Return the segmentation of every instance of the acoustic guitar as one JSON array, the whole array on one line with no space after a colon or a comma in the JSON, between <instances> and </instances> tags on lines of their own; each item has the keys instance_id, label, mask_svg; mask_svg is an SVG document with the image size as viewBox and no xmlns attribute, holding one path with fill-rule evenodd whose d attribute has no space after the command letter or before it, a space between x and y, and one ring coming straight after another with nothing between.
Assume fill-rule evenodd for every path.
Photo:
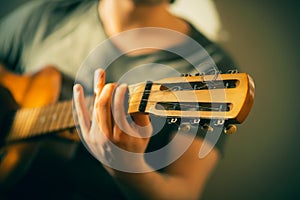
<instances>
[{"instance_id":1,"label":"acoustic guitar","mask_svg":"<svg viewBox=\"0 0 300 200\"><path fill-rule=\"evenodd\" d=\"M26 174L26 170L32 161L38 149L33 141L43 141L44 137L59 132L72 129L76 126L72 113L72 100L59 101L60 94L62 89L61 87L64 77L54 66L48 66L34 74L28 75L17 75L0 67L1 101L0 130L2 141L0 152L0 188L7 188L13 185ZM245 120L251 109L254 99L254 83L251 77L245 73L230 73L226 74L204 75L197 74L193 76L187 74L181 77L166 78L158 81L149 81L129 86L128 114L132 114L138 112L148 113L154 115L166 117L169 123L176 123L181 124L180 121L186 121L185 125L192 120L194 125L196 124L202 128L209 130L213 130L212 123L216 126L224 126L224 133L231 133L235 132L236 128L233 124L240 124ZM61 135L71 141L79 142L77 134L73 132ZM87 97L87 101L91 106L93 102L93 97ZM67 91L72 92L72 84L68 84Z\"/></svg>"}]
</instances>

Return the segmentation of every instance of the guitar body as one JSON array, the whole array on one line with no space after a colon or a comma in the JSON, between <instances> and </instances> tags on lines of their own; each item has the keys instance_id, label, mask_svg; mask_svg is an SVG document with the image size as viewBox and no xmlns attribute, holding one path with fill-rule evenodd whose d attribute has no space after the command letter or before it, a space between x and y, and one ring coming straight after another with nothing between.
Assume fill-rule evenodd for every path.
<instances>
[{"instance_id":1,"label":"guitar body","mask_svg":"<svg viewBox=\"0 0 300 200\"><path fill-rule=\"evenodd\" d=\"M74 146L73 142L65 142L60 141L56 138L50 137L34 138L22 141L18 141L7 144L4 139L9 132L9 129L14 117L14 113L19 108L29 108L45 106L56 102L60 96L61 86L63 78L61 74L53 66L49 66L36 73L31 75L17 75L8 71L3 68L0 69L0 97L1 95L0 104L1 108L0 123L0 139L1 143L0 154L0 190L5 191L11 188L21 180L32 167L33 163L37 165L47 162L47 158L55 161L58 157L60 160L67 155L60 155L60 152L56 149L61 149L68 148L68 144Z\"/></svg>"}]
</instances>

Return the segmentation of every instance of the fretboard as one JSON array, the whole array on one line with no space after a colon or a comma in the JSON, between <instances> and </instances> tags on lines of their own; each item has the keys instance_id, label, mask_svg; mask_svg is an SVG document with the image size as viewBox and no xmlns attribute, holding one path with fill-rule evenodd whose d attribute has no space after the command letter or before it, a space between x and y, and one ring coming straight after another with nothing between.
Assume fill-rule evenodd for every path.
<instances>
[{"instance_id":1,"label":"fretboard","mask_svg":"<svg viewBox=\"0 0 300 200\"><path fill-rule=\"evenodd\" d=\"M71 100L67 101L64 101L47 106L43 107L33 108L24 108L16 112L13 123L10 130L8 135L6 138L6 142L30 138L43 135L60 131L68 129L75 127L75 124L72 111L72 101ZM86 98L87 105L91 105L93 100L92 96Z\"/></svg>"}]
</instances>

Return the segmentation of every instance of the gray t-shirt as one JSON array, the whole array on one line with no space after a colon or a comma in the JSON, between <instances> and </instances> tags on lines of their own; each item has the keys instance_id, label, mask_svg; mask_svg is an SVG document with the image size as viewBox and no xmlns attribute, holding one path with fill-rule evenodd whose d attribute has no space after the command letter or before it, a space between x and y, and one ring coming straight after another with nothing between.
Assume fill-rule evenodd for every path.
<instances>
[{"instance_id":1,"label":"gray t-shirt","mask_svg":"<svg viewBox=\"0 0 300 200\"><path fill-rule=\"evenodd\" d=\"M82 0L62 0L58 1L33 1L18 9L2 21L0 25L0 60L4 65L17 73L31 73L41 69L48 64L55 65L63 73L81 83L90 91L92 84L93 72L96 68L101 67L107 69L107 82L113 82L117 81L131 84L149 79L154 80L177 75L181 73L191 73L200 72L211 73L211 66L215 67L224 72L234 67L233 62L220 47L207 39L190 24L190 38L177 45L161 49L160 44L153 42L150 46L159 50L149 54L134 56L128 55L117 48L115 44L107 38L98 14L98 1ZM19 186L15 188L13 194L36 198L41 194L45 195L50 194L49 198L62 194L67 199L90 199L101 197L119 199L123 198L122 194L114 181L94 158L86 152L84 148L80 147L75 158L61 165L56 171L45 177L43 173L48 173L49 169L41 170L40 166L30 171ZM147 151L153 151L162 147L169 141L169 134L174 127L166 127L161 134L157 134L151 140ZM225 137L223 133L216 146L222 152ZM162 34L167 33L163 30ZM32 196L35 192L36 196Z\"/></svg>"}]
</instances>

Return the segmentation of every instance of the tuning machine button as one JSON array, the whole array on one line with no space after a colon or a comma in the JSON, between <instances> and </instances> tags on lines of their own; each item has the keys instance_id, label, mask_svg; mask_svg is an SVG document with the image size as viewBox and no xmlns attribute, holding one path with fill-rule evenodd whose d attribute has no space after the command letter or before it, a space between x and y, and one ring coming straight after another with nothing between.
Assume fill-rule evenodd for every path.
<instances>
[{"instance_id":1,"label":"tuning machine button","mask_svg":"<svg viewBox=\"0 0 300 200\"><path fill-rule=\"evenodd\" d=\"M213 130L213 127L208 124L204 124L202 127L203 130L207 132L213 132L214 128Z\"/></svg>"},{"instance_id":2,"label":"tuning machine button","mask_svg":"<svg viewBox=\"0 0 300 200\"><path fill-rule=\"evenodd\" d=\"M205 72L199 72L194 75L195 76L205 76Z\"/></svg>"},{"instance_id":3,"label":"tuning machine button","mask_svg":"<svg viewBox=\"0 0 300 200\"><path fill-rule=\"evenodd\" d=\"M231 125L226 126L224 129L224 133L227 134L232 134L236 132L237 128L235 125L229 124Z\"/></svg>"},{"instance_id":4,"label":"tuning machine button","mask_svg":"<svg viewBox=\"0 0 300 200\"><path fill-rule=\"evenodd\" d=\"M168 121L167 119L168 124L174 124L178 122L178 118L174 118L176 117L172 118L168 118Z\"/></svg>"},{"instance_id":5,"label":"tuning machine button","mask_svg":"<svg viewBox=\"0 0 300 200\"><path fill-rule=\"evenodd\" d=\"M236 69L231 69L233 70L229 70L228 69L227 74L235 74L240 72Z\"/></svg>"},{"instance_id":6,"label":"tuning machine button","mask_svg":"<svg viewBox=\"0 0 300 200\"><path fill-rule=\"evenodd\" d=\"M187 123L183 123L182 125L181 123L178 129L180 132L185 132L186 133L190 131L191 129L191 125Z\"/></svg>"},{"instance_id":7,"label":"tuning machine button","mask_svg":"<svg viewBox=\"0 0 300 200\"><path fill-rule=\"evenodd\" d=\"M183 73L182 72L181 77L188 77L193 76L191 74L187 73Z\"/></svg>"}]
</instances>

